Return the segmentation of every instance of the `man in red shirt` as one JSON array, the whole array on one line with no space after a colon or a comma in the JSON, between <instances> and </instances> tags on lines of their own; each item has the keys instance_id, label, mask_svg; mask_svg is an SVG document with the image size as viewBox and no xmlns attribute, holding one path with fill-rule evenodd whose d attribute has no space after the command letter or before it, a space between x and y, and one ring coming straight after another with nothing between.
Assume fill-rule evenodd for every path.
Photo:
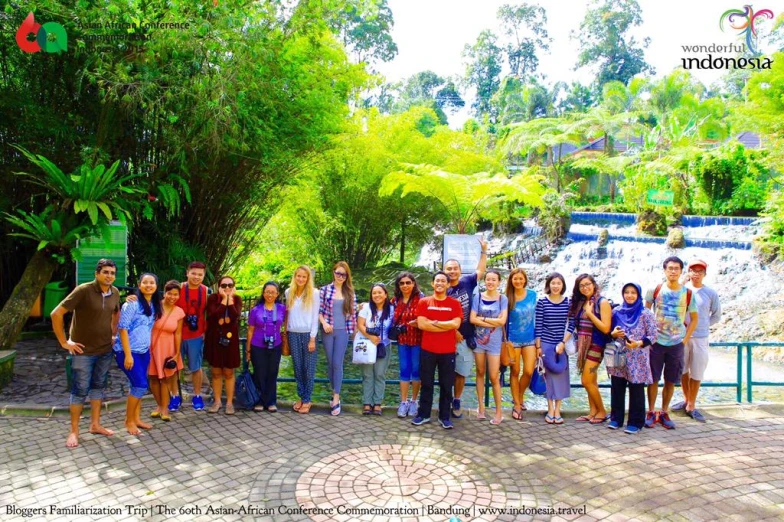
<instances>
[{"instance_id":1,"label":"man in red shirt","mask_svg":"<svg viewBox=\"0 0 784 522\"><path fill-rule=\"evenodd\" d=\"M445 429L453 429L453 424L450 419L452 399L452 389L455 377L455 358L457 339L456 333L462 321L463 314L461 305L459 301L446 295L450 280L444 271L435 272L432 283L434 290L434 295L420 300L416 310L418 328L422 331L422 341L420 355L420 371L421 387L418 413L411 423L418 426L430 422L434 389L435 373L438 368L439 382L439 423Z\"/></svg>"},{"instance_id":2,"label":"man in red shirt","mask_svg":"<svg viewBox=\"0 0 784 522\"><path fill-rule=\"evenodd\" d=\"M201 395L203 375L202 366L203 357L204 335L206 327L206 312L208 289L202 283L206 275L206 266L204 262L195 261L189 264L186 274L187 280L181 287L180 297L176 305L184 310L186 315L183 321L181 351L183 359L187 359L188 367L191 374L193 389L192 405L195 411L200 411L204 409L204 403ZM170 400L169 411L177 411L181 404L182 397L176 396Z\"/></svg>"}]
</instances>

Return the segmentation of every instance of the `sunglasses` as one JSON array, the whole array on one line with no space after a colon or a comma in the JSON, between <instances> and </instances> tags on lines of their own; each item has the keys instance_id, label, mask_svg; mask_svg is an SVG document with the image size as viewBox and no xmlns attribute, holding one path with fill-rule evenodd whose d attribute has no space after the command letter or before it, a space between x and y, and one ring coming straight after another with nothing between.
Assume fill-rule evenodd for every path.
<instances>
[{"instance_id":1,"label":"sunglasses","mask_svg":"<svg viewBox=\"0 0 784 522\"><path fill-rule=\"evenodd\" d=\"M399 284L399 286L409 286L414 284L413 281L401 281L397 284Z\"/></svg>"},{"instance_id":2,"label":"sunglasses","mask_svg":"<svg viewBox=\"0 0 784 522\"><path fill-rule=\"evenodd\" d=\"M342 278L346 278L348 273L335 271L333 272L335 276L335 277Z\"/></svg>"},{"instance_id":3,"label":"sunglasses","mask_svg":"<svg viewBox=\"0 0 784 522\"><path fill-rule=\"evenodd\" d=\"M234 288L236 284L232 283L223 283L219 285L221 289Z\"/></svg>"}]
</instances>

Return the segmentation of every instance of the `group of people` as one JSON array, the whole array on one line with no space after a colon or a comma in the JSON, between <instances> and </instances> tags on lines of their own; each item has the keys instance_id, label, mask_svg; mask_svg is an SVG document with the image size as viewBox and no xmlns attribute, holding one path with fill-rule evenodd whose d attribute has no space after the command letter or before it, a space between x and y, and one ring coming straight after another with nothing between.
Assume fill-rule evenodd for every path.
<instances>
[{"instance_id":1,"label":"group of people","mask_svg":"<svg viewBox=\"0 0 784 522\"><path fill-rule=\"evenodd\" d=\"M476 382L491 381L495 410L489 421L497 425L503 421L500 371L502 358L509 367L514 419L522 420L526 409L524 397L537 368L543 366L548 406L545 423L562 425L561 402L570 395L569 352L574 353L590 409L576 421L618 429L624 426L626 387L630 394L627 434L659 423L667 429L676 427L668 412L676 382L682 382L685 401L675 406L702 423L705 417L696 409L696 397L708 362L708 328L719 319L721 311L717 293L703 284L708 263L693 260L684 276L682 260L672 256L663 261L665 282L643 295L640 285L631 282L623 286L621 306L613 307L591 275L579 274L569 298L565 278L557 272L546 277L543 297L528 287L528 276L522 267L510 271L503 294L501 273L486 269L487 242L480 238L481 256L474 273L464 275L459 262L451 258L431 279L433 294L426 297L411 272L399 273L391 290L382 282L371 285L369 302L358 305L348 264L341 260L332 269L332 282L317 290L310 267L298 266L282 299L279 284L268 281L247 319L246 361L253 364L253 376L260 398L253 410L277 412L277 378L282 355L291 355L298 396L292 410L304 415L311 411L317 358L316 339L321 328L331 393L330 415L340 415L344 357L355 334L377 345L376 361L362 366L363 415L382 415L392 339L397 339L400 387L399 418L412 417L414 426L431 422L436 371L439 382L438 423L447 430L463 415L462 392L474 366ZM214 293L205 286L206 264L194 261L186 269L186 281L166 281L161 299L156 275L142 273L138 286L122 306L115 286L116 263L103 259L97 264L95 281L80 285L51 313L54 329L61 346L72 356L71 429L65 445L75 448L79 441L79 420L85 400L91 401L90 433L113 434L100 424L100 406L112 357L130 380L125 425L131 435L152 427L141 416L141 399L150 388L157 403L150 416L167 422L182 405L178 374L187 359L193 386L191 405L196 412L205 408L202 396L203 358L210 364L214 399L207 412L234 415L235 369L241 365L239 327L243 303L230 276L219 277ZM625 355L625 365L607 364L612 389L610 414L605 408L598 388L598 368L614 346ZM486 420L483 386L477 386L477 419ZM655 409L661 375L665 380L661 410ZM73 311L69 338L64 334L63 315ZM485 291L477 291L479 281L483 279ZM643 390L647 386L647 414Z\"/></svg>"}]
</instances>

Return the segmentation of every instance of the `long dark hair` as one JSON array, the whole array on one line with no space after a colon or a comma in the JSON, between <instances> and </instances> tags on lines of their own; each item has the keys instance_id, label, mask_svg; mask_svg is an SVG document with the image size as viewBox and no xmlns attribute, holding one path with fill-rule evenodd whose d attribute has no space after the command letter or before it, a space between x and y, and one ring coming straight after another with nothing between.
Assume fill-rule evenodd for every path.
<instances>
[{"instance_id":1,"label":"long dark hair","mask_svg":"<svg viewBox=\"0 0 784 522\"><path fill-rule=\"evenodd\" d=\"M390 303L388 290L383 283L374 283L370 289L370 300L369 304L371 312L372 321L376 324L383 324L390 316L391 303ZM376 316L378 310L377 306L372 299L372 292L377 287L381 288L384 292L386 296L380 318L378 320Z\"/></svg>"},{"instance_id":2,"label":"long dark hair","mask_svg":"<svg viewBox=\"0 0 784 522\"><path fill-rule=\"evenodd\" d=\"M580 310L584 305L587 299L580 291L580 286L581 282L587 279L593 284L594 291L592 295L598 296L600 292L600 289L593 276L586 273L582 273L576 278L573 290L573 294L569 313L571 316L576 317Z\"/></svg>"},{"instance_id":3,"label":"long dark hair","mask_svg":"<svg viewBox=\"0 0 784 522\"><path fill-rule=\"evenodd\" d=\"M516 302L515 293L515 288L512 282L513 276L518 274L522 274L525 279L525 283L524 288L528 289L527 288L528 282L528 278L527 274L523 268L517 267L510 272L508 276L506 288L506 296L508 300L508 317L511 318L512 312L514 310Z\"/></svg>"},{"instance_id":4,"label":"long dark hair","mask_svg":"<svg viewBox=\"0 0 784 522\"><path fill-rule=\"evenodd\" d=\"M150 273L142 273L139 279L139 284L140 286L145 276L150 276L155 280L156 286L156 290L151 297L150 304L143 295L139 286L136 287L132 294L136 296L138 302L142 308L144 315L151 316L154 314L156 320L162 318L162 305L157 275Z\"/></svg>"},{"instance_id":5,"label":"long dark hair","mask_svg":"<svg viewBox=\"0 0 784 522\"><path fill-rule=\"evenodd\" d=\"M333 272L338 268L343 268L346 272L346 278L342 285L341 292L344 300L343 305L343 309L344 313L347 317L354 313L354 304L355 294L353 286L351 271L346 261L338 261L333 267Z\"/></svg>"},{"instance_id":6,"label":"long dark hair","mask_svg":"<svg viewBox=\"0 0 784 522\"><path fill-rule=\"evenodd\" d=\"M404 297L399 284L403 278L407 278L413 281L413 287L411 295L411 299L417 298L421 295L421 291L419 287L416 279L412 273L408 271L404 271L399 273L395 280L394 285L394 295L398 303L402 302L403 298Z\"/></svg>"},{"instance_id":7,"label":"long dark hair","mask_svg":"<svg viewBox=\"0 0 784 522\"><path fill-rule=\"evenodd\" d=\"M281 296L280 286L276 282L272 281L267 281L264 285L262 290L262 294L259 298L257 302L255 303L254 307L262 305L265 303L264 294L268 286L274 286L279 294L275 300L275 303L278 303Z\"/></svg>"}]
</instances>

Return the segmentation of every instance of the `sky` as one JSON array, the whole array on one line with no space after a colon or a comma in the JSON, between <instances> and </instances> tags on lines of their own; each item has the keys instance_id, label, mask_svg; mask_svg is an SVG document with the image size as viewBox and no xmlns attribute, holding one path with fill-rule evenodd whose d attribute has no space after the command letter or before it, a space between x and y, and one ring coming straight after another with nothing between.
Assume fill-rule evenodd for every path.
<instances>
[{"instance_id":1,"label":"sky","mask_svg":"<svg viewBox=\"0 0 784 522\"><path fill-rule=\"evenodd\" d=\"M431 70L442 76L464 75L465 67L461 54L465 44L473 44L482 29L491 29L500 37L501 33L496 17L497 9L504 4L517 5L524 2L511 0L388 0L395 22L392 35L399 48L398 56L390 62L375 65L388 81L398 81L421 71ZM722 32L719 26L720 15L729 8L742 9L746 0L639 0L643 24L632 32L640 42L646 35L652 39L644 57L656 70L656 77L661 77L680 65L682 57L687 57L680 45L700 45L741 43L734 32ZM571 31L578 31L587 9L587 2L574 0L528 0L529 5L537 3L547 9L547 31L553 39L549 54L541 55L539 72L546 74L548 83L579 81L584 84L591 84L594 76L590 69L573 70L579 50L578 42L570 38ZM714 70L691 70L694 76L708 86L719 78L722 72ZM768 0L764 3L752 3L754 10L769 8L777 17L784 9L784 0ZM460 126L468 116L467 110L450 117L450 126Z\"/></svg>"}]
</instances>

